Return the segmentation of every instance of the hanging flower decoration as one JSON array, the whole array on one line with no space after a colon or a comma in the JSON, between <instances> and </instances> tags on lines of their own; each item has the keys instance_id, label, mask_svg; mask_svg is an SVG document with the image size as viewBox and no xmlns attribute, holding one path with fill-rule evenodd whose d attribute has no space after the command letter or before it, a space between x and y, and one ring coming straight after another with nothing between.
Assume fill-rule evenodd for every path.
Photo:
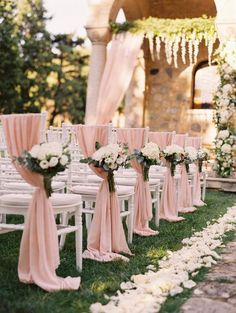
<instances>
[{"instance_id":1,"label":"hanging flower decoration","mask_svg":"<svg viewBox=\"0 0 236 313\"><path fill-rule=\"evenodd\" d=\"M204 161L208 161L210 157L210 155L208 149L204 148L200 148L199 150L198 148L197 154L198 166L200 174L202 171L202 166Z\"/></svg>"},{"instance_id":2,"label":"hanging flower decoration","mask_svg":"<svg viewBox=\"0 0 236 313\"><path fill-rule=\"evenodd\" d=\"M24 151L22 155L13 159L21 165L28 169L30 171L35 172L43 176L44 187L46 194L48 198L52 195L52 178L59 172L63 172L67 168L69 164L71 159L69 150L68 145L63 145L57 142L52 142L48 143L43 143L39 145L34 145L30 151Z\"/></svg>"},{"instance_id":3,"label":"hanging flower decoration","mask_svg":"<svg viewBox=\"0 0 236 313\"><path fill-rule=\"evenodd\" d=\"M86 163L95 167L101 168L108 173L109 192L115 192L114 171L119 169L119 167L128 167L129 165L128 147L127 145L115 144L109 144L105 146L101 146L97 141L96 143L96 149L97 149L94 154L90 157L86 158L80 160L81 163Z\"/></svg>"},{"instance_id":4,"label":"hanging flower decoration","mask_svg":"<svg viewBox=\"0 0 236 313\"><path fill-rule=\"evenodd\" d=\"M170 163L171 175L174 176L175 174L175 170L177 165L184 162L184 149L181 147L177 145L173 144L166 147L162 152L163 157Z\"/></svg>"},{"instance_id":5,"label":"hanging flower decoration","mask_svg":"<svg viewBox=\"0 0 236 313\"><path fill-rule=\"evenodd\" d=\"M149 179L149 170L152 165L156 165L160 164L160 150L159 146L155 143L151 142L149 142L141 149L135 149L133 155L132 153L131 158L135 159L141 164L143 172L143 177L144 181L148 181Z\"/></svg>"},{"instance_id":6,"label":"hanging flower decoration","mask_svg":"<svg viewBox=\"0 0 236 313\"><path fill-rule=\"evenodd\" d=\"M220 76L220 83L214 95L213 99L215 106L214 122L216 123L218 133L215 140L215 149L216 157L214 169L216 170L217 174L223 177L226 177L232 174L235 170L235 165L236 161L235 154L235 145L236 141L235 132L235 126L232 121L235 113L236 97L236 49L227 45L220 48L220 52L218 56L218 72Z\"/></svg>"},{"instance_id":7,"label":"hanging flower decoration","mask_svg":"<svg viewBox=\"0 0 236 313\"><path fill-rule=\"evenodd\" d=\"M186 53L188 52L189 64L196 63L198 55L200 43L204 40L208 50L208 55L209 63L211 63L213 50L213 46L217 38L217 34L215 26L215 18L209 17L205 16L197 18L173 19L167 19L151 17L144 19L139 19L132 22L128 21L124 23L111 23L111 29L114 34L127 31L134 33L143 34L148 39L151 55L153 60L160 58L161 43L164 45L167 61L170 65L173 61L176 68L177 66L178 53L180 49L183 63L186 64Z\"/></svg>"},{"instance_id":8,"label":"hanging flower decoration","mask_svg":"<svg viewBox=\"0 0 236 313\"><path fill-rule=\"evenodd\" d=\"M197 160L197 149L191 146L186 146L184 150L184 162L186 169L187 173L189 173L189 165L193 163Z\"/></svg>"}]
</instances>

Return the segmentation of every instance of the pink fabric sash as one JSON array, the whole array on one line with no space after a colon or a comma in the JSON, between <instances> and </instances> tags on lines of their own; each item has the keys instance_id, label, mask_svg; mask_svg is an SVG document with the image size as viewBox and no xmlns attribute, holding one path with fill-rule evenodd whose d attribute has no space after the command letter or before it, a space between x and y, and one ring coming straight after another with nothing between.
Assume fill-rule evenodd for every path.
<instances>
[{"instance_id":1,"label":"pink fabric sash","mask_svg":"<svg viewBox=\"0 0 236 313\"><path fill-rule=\"evenodd\" d=\"M59 264L59 254L57 233L53 210L50 200L47 197L43 185L43 179L41 175L29 171L16 163L14 163L17 170L26 182L37 188L33 195L27 214L20 249L18 269L18 273L20 281L26 283L34 283L46 291L55 291L67 289L78 289L80 284L80 278L61 278L57 276L55 271ZM5 115L1 116L4 131L6 138L8 152L11 157L21 155L24 150L30 150L32 146L39 143L40 134L41 114L26 114L18 115L14 114L12 115Z\"/></svg>"},{"instance_id":2,"label":"pink fabric sash","mask_svg":"<svg viewBox=\"0 0 236 313\"><path fill-rule=\"evenodd\" d=\"M161 198L160 211L160 219L164 219L169 221L172 222L176 222L184 220L184 218L182 217L178 217L178 210L176 192L176 185L175 178L171 175L170 164L167 160L166 162L167 170L165 174L165 176L162 194Z\"/></svg>"},{"instance_id":3,"label":"pink fabric sash","mask_svg":"<svg viewBox=\"0 0 236 313\"><path fill-rule=\"evenodd\" d=\"M193 207L193 204L191 190L189 183L185 165L181 164L179 167L181 176L178 194L178 208L179 212L186 213L193 212L197 209ZM185 134L176 134L173 139L173 143L178 145L184 148L186 143L187 135Z\"/></svg>"},{"instance_id":4,"label":"pink fabric sash","mask_svg":"<svg viewBox=\"0 0 236 313\"><path fill-rule=\"evenodd\" d=\"M132 166L138 174L138 175L135 187L134 216L134 233L143 236L149 236L158 234L158 232L153 230L148 226L148 222L152 219L152 203L150 190L149 186L149 182L143 181L142 169L141 165L137 161L133 160L132 162ZM117 129L117 141L120 143L127 143L129 148L129 153L133 153L134 149L139 149L143 147L145 143L145 136L146 128L125 128L123 129Z\"/></svg>"},{"instance_id":5,"label":"pink fabric sash","mask_svg":"<svg viewBox=\"0 0 236 313\"><path fill-rule=\"evenodd\" d=\"M162 150L166 148L166 146L171 145L173 139L174 133L172 132L149 132L148 137L149 135L149 141L152 142L157 143L161 150Z\"/></svg>"},{"instance_id":6,"label":"pink fabric sash","mask_svg":"<svg viewBox=\"0 0 236 313\"><path fill-rule=\"evenodd\" d=\"M91 168L97 175L103 179L96 197L96 201L95 210L89 231L88 238L87 250L83 252L83 257L95 260L102 262L106 262L119 259L126 261L129 259L117 253L123 252L131 255L131 253L126 242L125 236L120 215L120 210L118 198L116 192L112 193L109 192L109 187L107 179L107 173L102 169L91 166ZM95 142L97 141L103 146L108 144L108 125L96 126L76 125L76 132L79 144L85 157L91 156L95 151Z\"/></svg>"},{"instance_id":7,"label":"pink fabric sash","mask_svg":"<svg viewBox=\"0 0 236 313\"><path fill-rule=\"evenodd\" d=\"M197 165L195 164L194 163L195 169L194 173L193 186L193 191L194 195L193 200L193 204L197 206L202 206L206 205L201 199L201 184L200 182L201 174ZM192 146L198 149L201 147L201 137L188 137L186 141L186 145L188 146Z\"/></svg>"}]
</instances>

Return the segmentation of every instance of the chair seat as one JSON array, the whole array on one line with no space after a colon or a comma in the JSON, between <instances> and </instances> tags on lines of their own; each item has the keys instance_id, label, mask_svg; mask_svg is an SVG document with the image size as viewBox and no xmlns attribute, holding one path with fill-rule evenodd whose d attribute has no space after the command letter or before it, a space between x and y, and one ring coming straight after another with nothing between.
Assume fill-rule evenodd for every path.
<instances>
[{"instance_id":1,"label":"chair seat","mask_svg":"<svg viewBox=\"0 0 236 313\"><path fill-rule=\"evenodd\" d=\"M8 195L4 195L0 196L0 201L1 205L14 206L21 206L23 207L28 206L30 201L32 197L32 195L28 194L6 194ZM74 194L58 194L54 193L50 198L51 202L52 202L52 206L63 206L76 204L81 202L81 196Z\"/></svg>"},{"instance_id":2,"label":"chair seat","mask_svg":"<svg viewBox=\"0 0 236 313\"><path fill-rule=\"evenodd\" d=\"M31 191L35 189L35 187L34 187L29 184L25 182L8 182L4 184L4 188L8 190L18 190ZM55 190L60 190L65 188L65 184L64 182L54 181L52 183L52 189Z\"/></svg>"},{"instance_id":3,"label":"chair seat","mask_svg":"<svg viewBox=\"0 0 236 313\"><path fill-rule=\"evenodd\" d=\"M80 194L92 196L96 196L97 193L99 188L99 185L92 185L94 186L88 185L76 185L71 188L71 192L76 194ZM132 194L134 193L134 189L132 188L128 188L124 186L117 186L117 192L118 196L126 195L127 194Z\"/></svg>"}]
</instances>

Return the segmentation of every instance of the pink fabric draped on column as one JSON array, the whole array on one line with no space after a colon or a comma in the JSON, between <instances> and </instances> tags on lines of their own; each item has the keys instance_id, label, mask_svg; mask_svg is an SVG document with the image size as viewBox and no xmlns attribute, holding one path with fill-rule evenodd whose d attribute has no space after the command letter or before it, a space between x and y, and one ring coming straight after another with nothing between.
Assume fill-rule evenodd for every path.
<instances>
[{"instance_id":1,"label":"pink fabric draped on column","mask_svg":"<svg viewBox=\"0 0 236 313\"><path fill-rule=\"evenodd\" d=\"M102 78L97 101L96 124L103 124L108 123L112 119L122 100L131 80L134 68L136 63L137 57L141 47L143 40L143 35L136 35L126 32L114 36L112 40L110 49L108 52L107 60Z\"/></svg>"},{"instance_id":2,"label":"pink fabric draped on column","mask_svg":"<svg viewBox=\"0 0 236 313\"><path fill-rule=\"evenodd\" d=\"M142 173L142 167L137 161L133 160L132 162L132 166L138 175L135 187L134 215L134 233L138 234L142 236L147 236L156 235L159 233L149 228L148 223L152 218L152 203L150 190L149 186L149 182L144 181ZM117 136L117 142L122 143L128 144L129 149L129 153L133 153L134 149L140 149L144 146L145 142L145 135L147 130L144 128L125 128L116 130Z\"/></svg>"},{"instance_id":3,"label":"pink fabric draped on column","mask_svg":"<svg viewBox=\"0 0 236 313\"><path fill-rule=\"evenodd\" d=\"M190 185L188 179L188 175L186 170L186 166L184 164L180 164L182 165L179 165L181 177L180 180L178 196L178 211L182 213L188 213L193 212L197 209L193 206L192 195ZM185 134L178 134L174 136L173 140L174 144L176 144L184 148L185 146L187 135Z\"/></svg>"},{"instance_id":4,"label":"pink fabric draped on column","mask_svg":"<svg viewBox=\"0 0 236 313\"><path fill-rule=\"evenodd\" d=\"M61 278L57 276L55 271L59 264L59 253L57 233L53 210L50 200L47 198L43 184L43 177L36 173L29 171L25 168L14 162L15 167L25 181L36 188L34 193L28 210L21 242L18 269L18 273L20 281L26 283L34 283L46 291L55 291L67 289L78 289L80 284L80 278L75 278L69 277L65 278ZM35 144L39 144L40 140L40 136L41 114L24 114L20 115L13 114L0 116L6 138L8 152L11 157L16 157L21 155L24 150L30 150Z\"/></svg>"},{"instance_id":5,"label":"pink fabric draped on column","mask_svg":"<svg viewBox=\"0 0 236 313\"><path fill-rule=\"evenodd\" d=\"M120 215L120 209L117 194L116 192L110 193L107 177L107 173L103 169L92 166L90 167L99 177L103 178L103 182L101 184L96 199L95 211L89 231L88 238L87 250L83 252L83 257L95 260L102 262L106 262L119 259L126 261L129 259L117 253L123 252L131 255L131 253L126 242L125 236ZM96 151L95 147L95 143L98 142L103 146L108 144L108 125L94 126L76 125L76 132L79 144L85 157L89 157Z\"/></svg>"},{"instance_id":6,"label":"pink fabric draped on column","mask_svg":"<svg viewBox=\"0 0 236 313\"><path fill-rule=\"evenodd\" d=\"M163 219L170 221L182 221L183 219L182 217L178 217L178 211L176 203L176 185L174 177L171 176L170 165L168 161L167 163L164 159L164 164L166 164L167 168L165 175L162 194L161 195L160 214L160 218ZM158 144L159 146L162 150L172 143L174 134L173 132L149 132L149 141L151 141Z\"/></svg>"},{"instance_id":7,"label":"pink fabric draped on column","mask_svg":"<svg viewBox=\"0 0 236 313\"><path fill-rule=\"evenodd\" d=\"M194 163L195 172L194 170L193 189L193 193L194 195L193 200L193 204L197 206L202 206L206 205L201 199L201 184L200 177L201 179L201 174L197 165L195 164ZM192 146L198 149L201 147L201 137L188 137L186 143L187 146Z\"/></svg>"}]
</instances>

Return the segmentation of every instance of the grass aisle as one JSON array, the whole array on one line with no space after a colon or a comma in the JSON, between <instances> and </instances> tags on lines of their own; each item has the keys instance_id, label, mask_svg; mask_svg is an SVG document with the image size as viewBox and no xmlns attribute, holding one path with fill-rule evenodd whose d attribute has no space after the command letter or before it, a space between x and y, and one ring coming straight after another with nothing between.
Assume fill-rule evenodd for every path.
<instances>
[{"instance_id":1,"label":"grass aisle","mask_svg":"<svg viewBox=\"0 0 236 313\"><path fill-rule=\"evenodd\" d=\"M159 259L166 255L167 250L177 250L181 248L181 240L191 236L194 231L198 231L205 227L207 222L217 218L226 212L226 208L232 206L236 201L236 195L217 191L208 191L206 197L207 207L200 208L195 212L191 214L185 214L186 221L176 223L169 223L162 220L160 224L160 234L156 237L142 238L135 235L131 249L135 256L131 257L129 263L120 262L100 263L84 259L81 288L77 291L66 291L55 293L46 293L34 285L33 286L22 284L18 281L17 272L17 264L21 234L20 232L5 234L0 236L0 313L76 313L89 312L89 305L97 301L105 303L104 294L112 295L117 291L121 282L129 280L133 274L144 273L146 270L146 266L150 264L157 265ZM61 254L61 264L58 270L59 276L77 276L78 274L75 268L74 237L73 235L67 238L64 251ZM169 308L168 304L161 312L174 312L168 309L176 305L172 302Z\"/></svg>"}]
</instances>

